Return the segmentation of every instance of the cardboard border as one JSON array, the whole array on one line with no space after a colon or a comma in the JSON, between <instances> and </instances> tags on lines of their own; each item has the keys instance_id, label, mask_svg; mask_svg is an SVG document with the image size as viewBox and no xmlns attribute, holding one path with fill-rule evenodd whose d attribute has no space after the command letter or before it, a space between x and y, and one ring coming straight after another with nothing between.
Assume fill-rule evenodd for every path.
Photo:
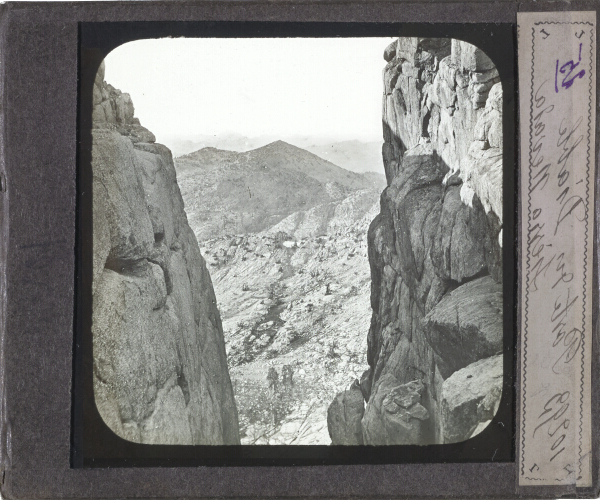
<instances>
[{"instance_id":1,"label":"cardboard border","mask_svg":"<svg viewBox=\"0 0 600 500\"><path fill-rule=\"evenodd\" d=\"M74 300L77 81L78 23L83 21L248 20L359 22L515 22L517 10L598 10L597 2L546 3L503 1L394 2L228 1L215 2L51 3L12 3L0 7L0 89L2 96L0 115L0 174L6 179L0 196L2 229L0 252L5 271L0 267L0 338L2 375L0 489L5 498L212 498L291 498L433 498L503 498L575 496L594 497L598 494L598 431L594 431L593 487L588 489L518 488L515 463L418 464L291 467L168 468L70 469L69 458L70 444L72 351ZM600 213L600 185L596 161L596 201L594 271L594 311L593 428L598 429L599 382L598 309L598 220ZM600 135L596 122L596 141Z\"/></svg>"}]
</instances>

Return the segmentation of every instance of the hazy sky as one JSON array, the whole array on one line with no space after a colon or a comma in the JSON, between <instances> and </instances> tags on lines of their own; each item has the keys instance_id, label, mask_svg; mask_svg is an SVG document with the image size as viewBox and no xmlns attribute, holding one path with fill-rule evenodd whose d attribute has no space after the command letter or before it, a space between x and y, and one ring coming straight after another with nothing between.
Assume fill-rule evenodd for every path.
<instances>
[{"instance_id":1,"label":"hazy sky","mask_svg":"<svg viewBox=\"0 0 600 500\"><path fill-rule=\"evenodd\" d=\"M132 96L136 114L142 124L156 135L158 139L176 136L187 138L199 134L215 134L234 132L253 137L263 135L333 137L340 139L382 140L381 113L383 51L393 38L343 38L321 39L298 38L260 39L208 39L178 38L134 41L117 48L106 57L106 81Z\"/></svg>"}]
</instances>

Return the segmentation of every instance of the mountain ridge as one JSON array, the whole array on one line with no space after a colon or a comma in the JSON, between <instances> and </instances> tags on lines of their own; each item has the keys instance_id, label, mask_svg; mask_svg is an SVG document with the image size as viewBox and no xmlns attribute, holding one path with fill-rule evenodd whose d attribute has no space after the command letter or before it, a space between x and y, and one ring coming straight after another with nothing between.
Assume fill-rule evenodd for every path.
<instances>
[{"instance_id":1,"label":"mountain ridge","mask_svg":"<svg viewBox=\"0 0 600 500\"><path fill-rule=\"evenodd\" d=\"M202 135L191 138L184 138L173 136L162 139L172 151L174 158L182 157L207 147L213 147L217 149L240 152L247 152L281 140L312 153L346 170L361 174L368 171L372 171L384 174L381 150L382 152L383 139L362 139L331 137L284 136L278 137L273 135L253 137L247 137L240 134L227 133L210 135Z\"/></svg>"},{"instance_id":2,"label":"mountain ridge","mask_svg":"<svg viewBox=\"0 0 600 500\"><path fill-rule=\"evenodd\" d=\"M269 228L293 213L305 211L317 206L341 200L354 192L364 190L381 190L383 182L379 177L367 176L346 170L310 152L281 140L247 152L239 152L207 147L174 160L187 213L199 241L218 237L222 235L255 233Z\"/></svg>"},{"instance_id":3,"label":"mountain ridge","mask_svg":"<svg viewBox=\"0 0 600 500\"><path fill-rule=\"evenodd\" d=\"M355 189L365 188L363 175L343 168L309 151L282 140L276 140L266 145L244 152L216 148L211 146L205 147L191 153L176 158L176 162L195 161L235 164L263 164L259 166L280 167L290 171L290 160L300 160L303 165L303 173L321 182L337 182Z\"/></svg>"}]
</instances>

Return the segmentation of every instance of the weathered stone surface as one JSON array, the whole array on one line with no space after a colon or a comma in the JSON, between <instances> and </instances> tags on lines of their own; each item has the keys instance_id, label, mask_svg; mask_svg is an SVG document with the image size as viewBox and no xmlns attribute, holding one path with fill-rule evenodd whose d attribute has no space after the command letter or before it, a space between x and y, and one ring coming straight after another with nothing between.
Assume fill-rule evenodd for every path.
<instances>
[{"instance_id":1,"label":"weathered stone surface","mask_svg":"<svg viewBox=\"0 0 600 500\"><path fill-rule=\"evenodd\" d=\"M396 40L387 46L384 52L384 59L389 62L390 61L396 57L396 51L398 43L398 41Z\"/></svg>"},{"instance_id":2,"label":"weathered stone surface","mask_svg":"<svg viewBox=\"0 0 600 500\"><path fill-rule=\"evenodd\" d=\"M441 71L434 79L433 85L430 96L432 103L437 105L442 108L449 108L455 106L457 97L455 92L453 89L455 83L454 76L449 77L449 75L442 76Z\"/></svg>"},{"instance_id":3,"label":"weathered stone surface","mask_svg":"<svg viewBox=\"0 0 600 500\"><path fill-rule=\"evenodd\" d=\"M398 77L402 71L402 63L397 60L393 60L384 68L384 90L386 94L391 94L393 91L397 82Z\"/></svg>"},{"instance_id":4,"label":"weathered stone surface","mask_svg":"<svg viewBox=\"0 0 600 500\"><path fill-rule=\"evenodd\" d=\"M396 53L398 58L401 59L407 60L414 63L415 61L415 57L418 51L419 46L419 42L423 40L422 38L412 37L400 37L397 41L397 51Z\"/></svg>"},{"instance_id":5,"label":"weathered stone surface","mask_svg":"<svg viewBox=\"0 0 600 500\"><path fill-rule=\"evenodd\" d=\"M130 98L100 81L95 83L103 100L95 109L105 113L94 113L92 161L94 218L93 304L94 392L98 409L106 424L118 435L130 441L153 444L239 444L237 413L227 367L222 327L210 278L194 235L187 222L170 152L165 146L135 141L135 134L123 135L123 131L145 130L133 116L133 105Z\"/></svg>"},{"instance_id":6,"label":"weathered stone surface","mask_svg":"<svg viewBox=\"0 0 600 500\"><path fill-rule=\"evenodd\" d=\"M156 139L153 133L141 125L133 124L120 125L122 126L117 127L118 132L122 135L127 137L134 143L154 143Z\"/></svg>"},{"instance_id":7,"label":"weathered stone surface","mask_svg":"<svg viewBox=\"0 0 600 500\"><path fill-rule=\"evenodd\" d=\"M502 146L503 142L502 131L502 85L498 83L491 88L486 103L485 109L479 118L474 129L474 140L461 167L461 176L464 181L461 196L465 203L470 204L473 197L476 193L487 212L493 212L502 223Z\"/></svg>"},{"instance_id":8,"label":"weathered stone surface","mask_svg":"<svg viewBox=\"0 0 600 500\"><path fill-rule=\"evenodd\" d=\"M436 306L425 317L422 325L428 340L435 353L444 361L450 372L442 372L442 376L446 378L456 371L480 359L495 355L501 351L503 338L502 307L503 301L502 286L494 281L489 275L467 283L446 294Z\"/></svg>"},{"instance_id":9,"label":"weathered stone surface","mask_svg":"<svg viewBox=\"0 0 600 500\"><path fill-rule=\"evenodd\" d=\"M463 41L452 39L452 60L455 65L463 68L469 71L481 72L493 69L494 65L490 58L480 49L475 46Z\"/></svg>"},{"instance_id":10,"label":"weathered stone surface","mask_svg":"<svg viewBox=\"0 0 600 500\"><path fill-rule=\"evenodd\" d=\"M452 374L443 384L441 401L443 422L444 443L453 443L463 441L483 430L496 413L499 405L502 393L503 369L503 359L502 354L482 359Z\"/></svg>"},{"instance_id":11,"label":"weathered stone surface","mask_svg":"<svg viewBox=\"0 0 600 500\"><path fill-rule=\"evenodd\" d=\"M384 72L383 121L384 142L382 153L388 186L381 197L381 211L371 225L368 236L372 283L371 292L372 319L368 335L368 360L371 370L361 383L363 394L369 394L363 424L364 444L386 444L388 431L404 436L391 441L444 442L441 399L444 380L463 367L498 353L502 347L502 256L500 243L502 228L502 91L497 70L482 51L468 43L445 39L399 38L394 58L392 49L386 51L387 66ZM390 417L391 402L382 403L395 387L420 379L425 386L420 403L430 416L416 427L394 427L395 417Z\"/></svg>"},{"instance_id":12,"label":"weathered stone surface","mask_svg":"<svg viewBox=\"0 0 600 500\"><path fill-rule=\"evenodd\" d=\"M338 394L330 405L327 412L327 424L330 437L333 445L359 445L363 444L363 440L361 423L364 413L364 403L363 396L358 381L355 381L350 388Z\"/></svg>"},{"instance_id":13,"label":"weathered stone surface","mask_svg":"<svg viewBox=\"0 0 600 500\"><path fill-rule=\"evenodd\" d=\"M449 279L460 283L483 272L487 265L486 252L490 247L490 231L488 219L481 204L477 203L472 207L465 205L460 198L460 186L451 186L445 191L443 205L438 227L431 251L431 257L438 276L443 279Z\"/></svg>"},{"instance_id":14,"label":"weathered stone surface","mask_svg":"<svg viewBox=\"0 0 600 500\"><path fill-rule=\"evenodd\" d=\"M367 407L362 423L365 444L377 445L425 444L427 423L430 417L429 412L421 403L425 389L425 386L421 380L415 380L406 384L400 384L391 374L382 377L376 391Z\"/></svg>"}]
</instances>

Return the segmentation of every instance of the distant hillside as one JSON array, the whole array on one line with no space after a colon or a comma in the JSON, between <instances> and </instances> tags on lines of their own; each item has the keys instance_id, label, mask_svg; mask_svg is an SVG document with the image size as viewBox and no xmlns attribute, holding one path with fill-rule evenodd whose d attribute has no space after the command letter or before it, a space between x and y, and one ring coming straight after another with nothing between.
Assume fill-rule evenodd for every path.
<instances>
[{"instance_id":1,"label":"distant hillside","mask_svg":"<svg viewBox=\"0 0 600 500\"><path fill-rule=\"evenodd\" d=\"M348 170L360 173L372 171L383 174L382 145L384 141L376 142L364 142L356 140L349 140L347 141L335 142L327 144L309 144L303 147L309 151L327 160Z\"/></svg>"},{"instance_id":2,"label":"distant hillside","mask_svg":"<svg viewBox=\"0 0 600 500\"><path fill-rule=\"evenodd\" d=\"M242 234L259 232L276 224L294 212L306 211L316 206L343 199L357 190L373 190L378 185L372 178L343 169L307 151L282 141L277 141L259 148L242 153L211 148L205 148L176 159L177 174L189 221L200 241L228 234Z\"/></svg>"},{"instance_id":3,"label":"distant hillside","mask_svg":"<svg viewBox=\"0 0 600 500\"><path fill-rule=\"evenodd\" d=\"M387 186L387 183L385 175L378 172L368 171L370 172L364 172L362 175L376 187L382 190Z\"/></svg>"},{"instance_id":4,"label":"distant hillside","mask_svg":"<svg viewBox=\"0 0 600 500\"><path fill-rule=\"evenodd\" d=\"M185 138L174 136L162 139L172 151L174 157L183 156L207 147L225 150L244 152L259 148L280 138L287 142L312 153L340 167L353 172L362 173L371 171L383 174L382 148L383 140L377 141L345 140L323 137L319 138L302 136L282 137L269 136L265 135L254 137L249 137L234 133L223 133L212 135L198 135L191 138Z\"/></svg>"},{"instance_id":5,"label":"distant hillside","mask_svg":"<svg viewBox=\"0 0 600 500\"><path fill-rule=\"evenodd\" d=\"M222 133L211 135L196 135L192 137L180 137L176 135L170 136L163 139L165 143L172 151L174 157L178 157L192 153L206 147L212 147L217 149L237 151L243 152L260 147L276 140L278 137L271 136L249 137L236 133Z\"/></svg>"}]
</instances>

